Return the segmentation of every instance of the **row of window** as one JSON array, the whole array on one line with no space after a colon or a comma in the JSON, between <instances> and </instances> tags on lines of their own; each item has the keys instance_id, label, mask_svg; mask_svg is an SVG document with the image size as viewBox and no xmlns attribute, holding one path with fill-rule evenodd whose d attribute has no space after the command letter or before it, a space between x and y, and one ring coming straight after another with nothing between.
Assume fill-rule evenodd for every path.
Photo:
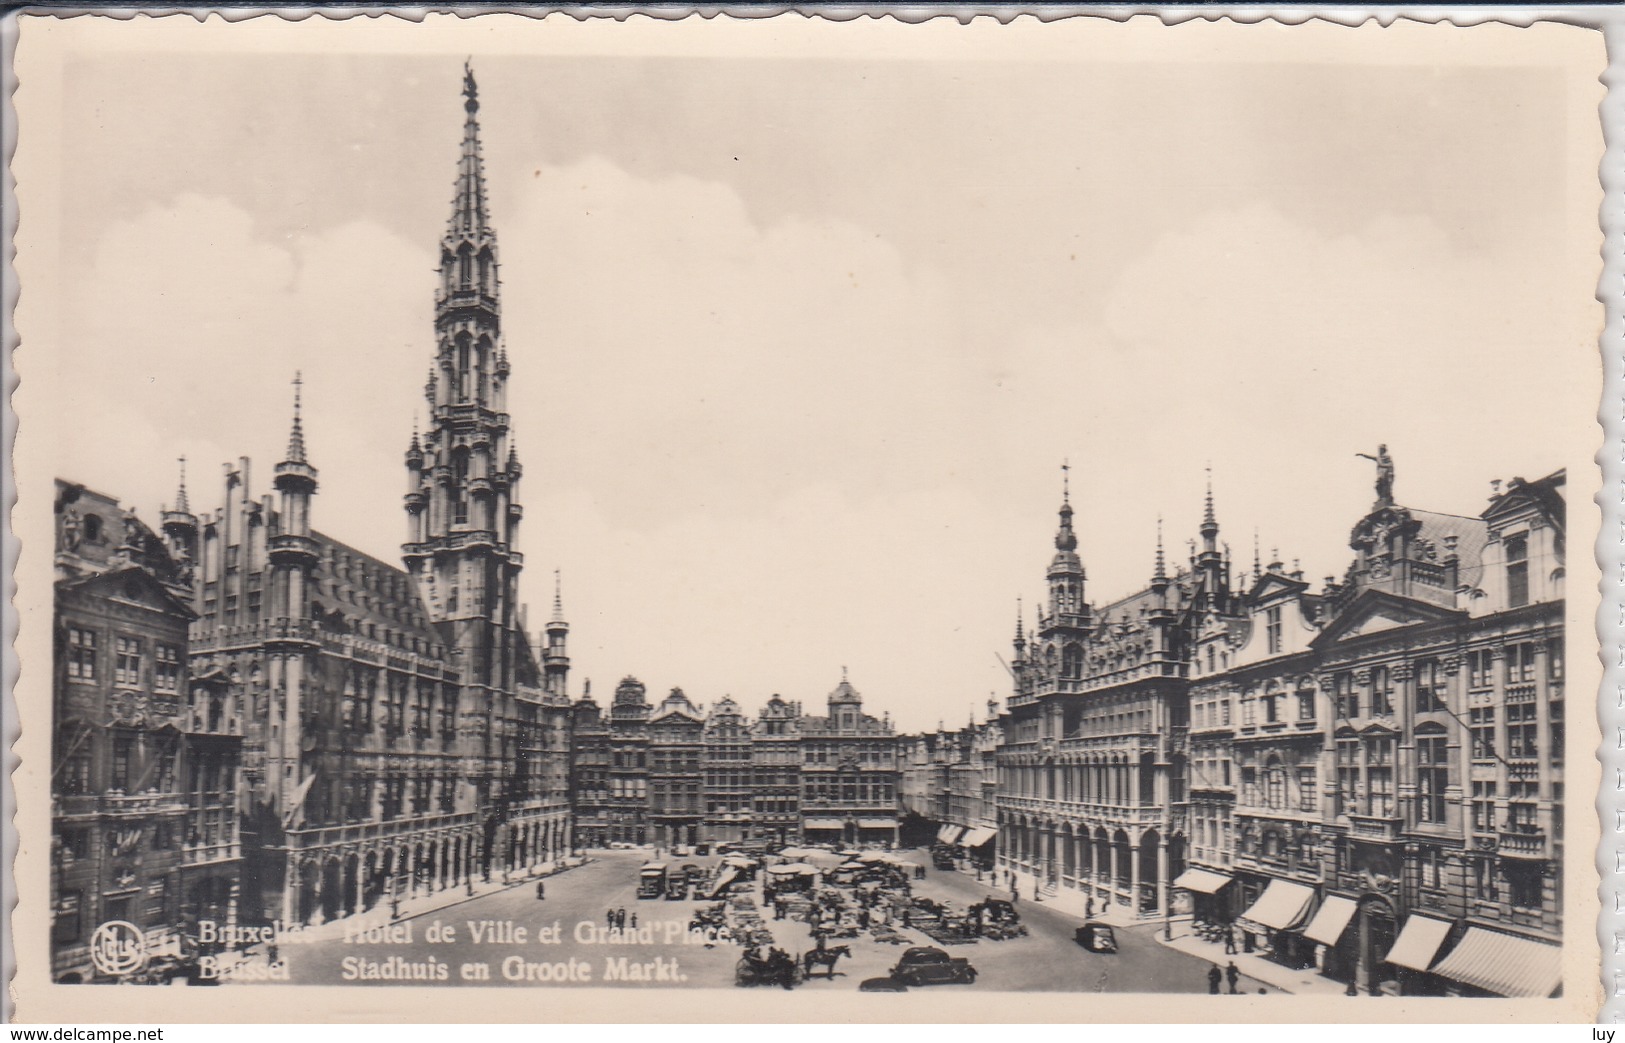
<instances>
[{"instance_id":1,"label":"row of window","mask_svg":"<svg viewBox=\"0 0 1625 1043\"><path fill-rule=\"evenodd\" d=\"M1371 667L1363 684L1357 683L1354 671L1339 671L1332 676L1332 704L1339 719L1350 720L1366 717L1389 716L1395 714L1397 683L1389 665ZM1267 689L1261 692L1244 692L1240 699L1241 725L1276 723L1291 720L1316 720L1318 687L1305 685L1294 692ZM1450 674L1437 659L1429 658L1412 664L1416 713L1447 711ZM1533 699L1533 691L1522 691L1536 680L1537 643L1527 642L1508 645L1500 650L1506 695L1509 701L1521 696ZM1231 725L1231 700L1227 695L1205 696L1198 694L1192 700L1193 724L1198 727L1219 727ZM1466 653L1468 690L1482 690L1493 686L1494 650L1482 649ZM1555 684L1563 679L1564 662L1561 640L1546 644L1547 676Z\"/></svg>"},{"instance_id":2,"label":"row of window","mask_svg":"<svg viewBox=\"0 0 1625 1043\"><path fill-rule=\"evenodd\" d=\"M94 682L101 677L98 632L80 627L68 627L66 666L68 679L83 682ZM125 635L114 635L113 681L117 686L133 688L146 688L145 659L145 643L142 638ZM153 692L174 693L180 689L182 651L179 645L153 641L153 668L150 687Z\"/></svg>"}]
</instances>

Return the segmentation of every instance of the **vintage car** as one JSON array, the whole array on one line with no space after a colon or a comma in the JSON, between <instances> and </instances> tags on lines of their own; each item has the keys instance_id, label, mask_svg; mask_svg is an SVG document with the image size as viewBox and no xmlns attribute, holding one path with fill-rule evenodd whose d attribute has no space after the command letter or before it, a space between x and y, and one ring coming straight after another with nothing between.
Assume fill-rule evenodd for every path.
<instances>
[{"instance_id":1,"label":"vintage car","mask_svg":"<svg viewBox=\"0 0 1625 1043\"><path fill-rule=\"evenodd\" d=\"M1107 924L1096 922L1089 922L1077 928L1075 932L1075 941L1089 951L1099 953L1117 953L1117 944L1113 928Z\"/></svg>"},{"instance_id":2,"label":"vintage car","mask_svg":"<svg viewBox=\"0 0 1625 1043\"><path fill-rule=\"evenodd\" d=\"M943 950L935 947L912 947L905 951L896 966L891 969L890 977L907 986L954 983L974 983L977 973L966 958L953 957Z\"/></svg>"}]
</instances>

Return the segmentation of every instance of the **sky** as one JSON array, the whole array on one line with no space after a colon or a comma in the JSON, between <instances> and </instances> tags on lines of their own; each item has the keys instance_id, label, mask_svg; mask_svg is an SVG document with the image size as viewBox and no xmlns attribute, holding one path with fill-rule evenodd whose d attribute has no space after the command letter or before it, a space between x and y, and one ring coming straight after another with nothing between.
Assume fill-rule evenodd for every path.
<instances>
[{"instance_id":1,"label":"sky","mask_svg":"<svg viewBox=\"0 0 1625 1043\"><path fill-rule=\"evenodd\" d=\"M1471 37L1444 61L1393 61L1368 34L1335 45L1335 60L1296 60L1244 33L1200 62L1122 60L1108 31L1075 52L1013 59L819 54L779 58L473 50L492 219L501 245L503 317L526 511L521 540L532 631L547 617L557 568L571 629L572 687L606 698L624 674L708 704L728 693L752 710L774 693L818 707L846 670L871 711L910 729L960 725L1010 688L1004 667L1018 606L1042 600L1066 460L1091 601L1124 597L1150 578L1159 515L1174 559L1196 533L1209 468L1222 538L1245 570L1254 545L1317 578L1344 570L1349 530L1371 506L1373 467L1354 455L1389 445L1403 504L1475 515L1496 479L1542 476L1585 455L1596 394L1596 272L1595 201L1571 159L1574 75L1474 56ZM248 49L88 54L65 65L61 94L61 206L28 212L58 255L36 274L35 325L64 414L95 421L54 447L56 473L132 503L150 523L173 496L183 453L195 511L219 504L221 464L249 455L262 493L286 443L295 370L303 373L307 446L320 475L315 527L389 561L405 536L403 455L432 355L432 295L462 126L462 49L428 53Z\"/></svg>"}]
</instances>

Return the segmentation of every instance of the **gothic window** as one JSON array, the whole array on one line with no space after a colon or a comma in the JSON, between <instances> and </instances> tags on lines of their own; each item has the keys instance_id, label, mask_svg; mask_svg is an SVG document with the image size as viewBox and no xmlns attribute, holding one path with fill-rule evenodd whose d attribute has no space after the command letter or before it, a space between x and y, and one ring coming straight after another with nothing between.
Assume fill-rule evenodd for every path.
<instances>
[{"instance_id":1,"label":"gothic window","mask_svg":"<svg viewBox=\"0 0 1625 1043\"><path fill-rule=\"evenodd\" d=\"M469 516L468 481L468 451L459 449L453 456L453 524L467 524Z\"/></svg>"},{"instance_id":2,"label":"gothic window","mask_svg":"<svg viewBox=\"0 0 1625 1043\"><path fill-rule=\"evenodd\" d=\"M1514 608L1529 604L1529 582L1528 539L1527 534L1506 537L1503 542L1505 553L1508 596L1508 607Z\"/></svg>"},{"instance_id":3,"label":"gothic window","mask_svg":"<svg viewBox=\"0 0 1625 1043\"><path fill-rule=\"evenodd\" d=\"M1083 672L1083 650L1077 643L1069 643L1062 650L1062 677L1074 679L1081 677Z\"/></svg>"}]
</instances>

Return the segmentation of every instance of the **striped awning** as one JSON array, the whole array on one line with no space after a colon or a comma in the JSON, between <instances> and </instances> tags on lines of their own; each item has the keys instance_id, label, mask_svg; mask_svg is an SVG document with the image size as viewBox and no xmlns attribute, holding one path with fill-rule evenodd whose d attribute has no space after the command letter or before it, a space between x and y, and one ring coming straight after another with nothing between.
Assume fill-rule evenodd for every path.
<instances>
[{"instance_id":1,"label":"striped awning","mask_svg":"<svg viewBox=\"0 0 1625 1043\"><path fill-rule=\"evenodd\" d=\"M804 820L804 829L825 830L838 830L844 828L844 822L838 818L815 818L809 817Z\"/></svg>"},{"instance_id":2,"label":"striped awning","mask_svg":"<svg viewBox=\"0 0 1625 1043\"><path fill-rule=\"evenodd\" d=\"M939 829L938 838L941 843L952 845L958 843L960 836L965 832L966 827L954 824L945 824Z\"/></svg>"},{"instance_id":3,"label":"striped awning","mask_svg":"<svg viewBox=\"0 0 1625 1043\"><path fill-rule=\"evenodd\" d=\"M1328 896L1303 933L1305 938L1330 946L1337 944L1357 910L1357 903L1352 899L1336 896Z\"/></svg>"},{"instance_id":4,"label":"striped awning","mask_svg":"<svg viewBox=\"0 0 1625 1043\"><path fill-rule=\"evenodd\" d=\"M1562 984L1561 954L1558 947L1528 939L1476 927L1470 928L1454 949L1432 969L1435 974L1503 996L1518 998L1545 998L1551 996Z\"/></svg>"},{"instance_id":5,"label":"striped awning","mask_svg":"<svg viewBox=\"0 0 1625 1043\"><path fill-rule=\"evenodd\" d=\"M1430 968L1452 927L1451 922L1422 915L1412 915L1406 922L1386 958L1393 965L1424 972Z\"/></svg>"},{"instance_id":6,"label":"striped awning","mask_svg":"<svg viewBox=\"0 0 1625 1043\"><path fill-rule=\"evenodd\" d=\"M1215 894L1234 879L1228 875L1199 868L1188 868L1173 881L1173 887L1208 894Z\"/></svg>"},{"instance_id":7,"label":"striped awning","mask_svg":"<svg viewBox=\"0 0 1625 1043\"><path fill-rule=\"evenodd\" d=\"M1278 879L1271 881L1260 897L1241 915L1243 919L1266 928L1278 930L1288 930L1300 924L1307 915L1315 894L1313 889L1304 885Z\"/></svg>"},{"instance_id":8,"label":"striped awning","mask_svg":"<svg viewBox=\"0 0 1625 1043\"><path fill-rule=\"evenodd\" d=\"M978 847L994 839L997 833L996 828L983 826L970 827L960 841L962 845L968 848Z\"/></svg>"}]
</instances>

